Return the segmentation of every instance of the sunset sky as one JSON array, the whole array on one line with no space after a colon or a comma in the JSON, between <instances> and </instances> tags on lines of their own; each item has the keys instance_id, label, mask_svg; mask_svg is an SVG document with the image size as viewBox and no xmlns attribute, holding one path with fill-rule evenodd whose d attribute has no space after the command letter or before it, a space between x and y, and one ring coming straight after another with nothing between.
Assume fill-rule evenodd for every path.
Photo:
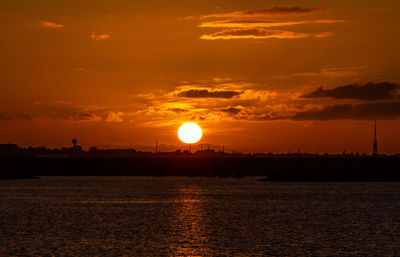
<instances>
[{"instance_id":1,"label":"sunset sky","mask_svg":"<svg viewBox=\"0 0 400 257\"><path fill-rule=\"evenodd\" d=\"M74 136L85 149L91 146L124 148L131 147L141 150L154 150L155 139L159 142L161 152L184 147L177 137L177 130L183 122L194 121L204 129L201 143L224 146L227 151L258 152L297 152L298 147L303 151L325 153L351 152L372 153L373 119L377 119L379 151L386 153L400 152L400 2L396 0L303 1L229 0L220 1L102 0L77 1L73 0L1 0L0 5L0 143L15 143L21 146L44 145L51 147L69 146Z\"/></svg>"}]
</instances>

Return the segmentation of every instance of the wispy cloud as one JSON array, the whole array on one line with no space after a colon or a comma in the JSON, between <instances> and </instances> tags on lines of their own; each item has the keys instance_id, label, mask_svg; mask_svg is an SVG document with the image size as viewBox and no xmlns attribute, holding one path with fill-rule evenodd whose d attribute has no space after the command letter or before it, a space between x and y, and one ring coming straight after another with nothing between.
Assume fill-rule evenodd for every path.
<instances>
[{"instance_id":1,"label":"wispy cloud","mask_svg":"<svg viewBox=\"0 0 400 257\"><path fill-rule=\"evenodd\" d=\"M311 20L289 21L277 21L255 20L221 20L204 22L199 25L199 27L224 28L268 28L275 27L290 26L308 24L325 24L342 23L347 21L345 20L337 20L331 19L333 20Z\"/></svg>"},{"instance_id":2,"label":"wispy cloud","mask_svg":"<svg viewBox=\"0 0 400 257\"><path fill-rule=\"evenodd\" d=\"M224 13L218 13L200 16L203 19L210 19L202 22L197 26L204 28L222 28L223 30L208 34L203 34L200 38L205 40L228 39L269 39L274 38L285 39L308 38L322 38L335 35L333 32L327 31L317 33L303 32L294 32L287 30L272 30L271 28L292 26L310 24L333 24L346 22L346 20L340 19L294 19L299 16L310 15L326 10L326 8L316 7L318 8L306 8L295 6L272 6L272 7L260 10L248 11L249 10Z\"/></svg>"},{"instance_id":3,"label":"wispy cloud","mask_svg":"<svg viewBox=\"0 0 400 257\"><path fill-rule=\"evenodd\" d=\"M191 20L196 18L193 16L186 16L178 19L179 20Z\"/></svg>"},{"instance_id":4,"label":"wispy cloud","mask_svg":"<svg viewBox=\"0 0 400 257\"><path fill-rule=\"evenodd\" d=\"M247 11L249 10L231 12L227 13L217 13L200 16L204 19L207 18L243 18L266 17L271 17L292 16L307 15L311 14L325 10L325 8L307 8L292 6L272 6L272 7L260 10Z\"/></svg>"},{"instance_id":5,"label":"wispy cloud","mask_svg":"<svg viewBox=\"0 0 400 257\"><path fill-rule=\"evenodd\" d=\"M39 24L40 26L48 28L52 28L57 29L65 27L63 26L65 25L54 23L55 22L45 21L41 21Z\"/></svg>"},{"instance_id":6,"label":"wispy cloud","mask_svg":"<svg viewBox=\"0 0 400 257\"><path fill-rule=\"evenodd\" d=\"M332 32L328 31L327 32L323 32L319 33L313 35L313 37L318 38L323 38L332 36L336 35Z\"/></svg>"},{"instance_id":7,"label":"wispy cloud","mask_svg":"<svg viewBox=\"0 0 400 257\"><path fill-rule=\"evenodd\" d=\"M281 30L273 30L257 28L258 29L230 29L214 32L216 33L202 35L200 39L209 40L217 40L221 39L225 40L236 39L269 39L273 38L280 39L297 39L311 37L319 37L322 35L320 34L298 33L296 32ZM326 35L330 35L328 32Z\"/></svg>"},{"instance_id":8,"label":"wispy cloud","mask_svg":"<svg viewBox=\"0 0 400 257\"><path fill-rule=\"evenodd\" d=\"M110 35L108 34L97 34L96 32L92 32L91 37L93 40L98 41L106 40L110 39Z\"/></svg>"},{"instance_id":9,"label":"wispy cloud","mask_svg":"<svg viewBox=\"0 0 400 257\"><path fill-rule=\"evenodd\" d=\"M376 67L364 65L359 66L348 66L326 67L321 67L318 71L314 72L307 72L288 74L284 75L287 77L316 77L325 78L329 77L330 78L357 77L364 77L367 75L375 75L380 72Z\"/></svg>"},{"instance_id":10,"label":"wispy cloud","mask_svg":"<svg viewBox=\"0 0 400 257\"><path fill-rule=\"evenodd\" d=\"M98 105L87 105L75 104L70 101L58 100L45 103L33 103L29 110L26 110L22 113L6 113L0 112L0 121L41 120L67 122L124 122L123 117L132 114L117 110L124 107L118 106L117 107Z\"/></svg>"}]
</instances>

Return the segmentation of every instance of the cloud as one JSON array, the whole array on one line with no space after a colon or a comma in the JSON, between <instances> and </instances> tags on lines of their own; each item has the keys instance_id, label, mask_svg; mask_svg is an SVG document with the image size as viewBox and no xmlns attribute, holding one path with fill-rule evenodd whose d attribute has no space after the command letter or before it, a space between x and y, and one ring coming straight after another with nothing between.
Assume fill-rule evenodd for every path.
<instances>
[{"instance_id":1,"label":"cloud","mask_svg":"<svg viewBox=\"0 0 400 257\"><path fill-rule=\"evenodd\" d=\"M237 120L268 121L286 120L297 121L317 121L340 120L373 120L377 119L384 120L390 120L400 118L400 102L378 102L380 103L356 104L355 105L349 104L339 104L324 106L317 108L312 108L305 111L299 111L299 109L290 111L284 109L278 110L272 110L267 108L262 112L256 110L252 110L252 108L243 109L239 112L235 113L230 113L233 118Z\"/></svg>"},{"instance_id":2,"label":"cloud","mask_svg":"<svg viewBox=\"0 0 400 257\"><path fill-rule=\"evenodd\" d=\"M180 113L187 112L189 111L184 109L178 108L168 108L168 111L173 111L171 112Z\"/></svg>"},{"instance_id":3,"label":"cloud","mask_svg":"<svg viewBox=\"0 0 400 257\"><path fill-rule=\"evenodd\" d=\"M11 120L11 117L10 117L6 115L0 114L0 121L6 121Z\"/></svg>"},{"instance_id":4,"label":"cloud","mask_svg":"<svg viewBox=\"0 0 400 257\"><path fill-rule=\"evenodd\" d=\"M31 114L32 119L41 119L59 121L88 122L104 121L110 111L107 107L100 106L82 105L76 105L69 101L60 100L56 100L48 104L47 103L43 103L39 105L34 105L29 111L30 116Z\"/></svg>"},{"instance_id":5,"label":"cloud","mask_svg":"<svg viewBox=\"0 0 400 257\"><path fill-rule=\"evenodd\" d=\"M300 33L282 30L272 30L257 28L259 29L229 29L220 31L210 34L203 35L199 38L206 40L217 40L224 39L222 40L239 39L269 39L273 38L278 39L297 39L311 37L316 37L316 36L320 37L320 35L314 35L306 33Z\"/></svg>"},{"instance_id":6,"label":"cloud","mask_svg":"<svg viewBox=\"0 0 400 257\"><path fill-rule=\"evenodd\" d=\"M18 113L15 113L11 114L0 114L0 122L3 121L30 121L33 117L31 115Z\"/></svg>"},{"instance_id":7,"label":"cloud","mask_svg":"<svg viewBox=\"0 0 400 257\"><path fill-rule=\"evenodd\" d=\"M211 78L202 80L188 81L182 81L181 85L170 91L155 91L152 93L133 95L135 104L138 106L138 111L132 116L131 121L145 123L146 126L157 124L168 125L175 124L183 119L190 120L200 120L215 121L234 120L251 113L255 114L254 116L268 112L277 111L283 108L282 102L286 102L291 97L292 93L284 91L269 90L265 89L265 85L258 82L251 82L242 78ZM217 94L214 92L225 92Z\"/></svg>"},{"instance_id":8,"label":"cloud","mask_svg":"<svg viewBox=\"0 0 400 257\"><path fill-rule=\"evenodd\" d=\"M331 89L326 90L321 87L310 93L302 96L304 98L324 98L328 97L336 99L351 99L368 100L372 100L395 99L397 90L400 88L398 84L391 83L387 82L379 83L373 83L371 82L364 85L357 85L359 84L342 86Z\"/></svg>"},{"instance_id":9,"label":"cloud","mask_svg":"<svg viewBox=\"0 0 400 257\"><path fill-rule=\"evenodd\" d=\"M67 104L58 104L52 103L52 105L48 105L38 106L34 111L33 117L38 118L43 118L52 120L71 121L98 121L102 120L102 116L103 116L101 112L97 110L92 110L88 108L80 106L75 106Z\"/></svg>"},{"instance_id":10,"label":"cloud","mask_svg":"<svg viewBox=\"0 0 400 257\"><path fill-rule=\"evenodd\" d=\"M232 98L241 94L243 92L231 91L210 91L205 89L201 90L197 89L190 89L192 90L183 91L177 94L178 97L197 98L225 98L227 99Z\"/></svg>"},{"instance_id":11,"label":"cloud","mask_svg":"<svg viewBox=\"0 0 400 257\"><path fill-rule=\"evenodd\" d=\"M41 21L39 24L40 26L48 28L52 28L56 29L64 27L64 25L55 23L54 22L46 21Z\"/></svg>"},{"instance_id":12,"label":"cloud","mask_svg":"<svg viewBox=\"0 0 400 257\"><path fill-rule=\"evenodd\" d=\"M228 108L222 109L220 110L223 112L227 113L231 115L236 115L241 112L241 108L229 107Z\"/></svg>"},{"instance_id":13,"label":"cloud","mask_svg":"<svg viewBox=\"0 0 400 257\"><path fill-rule=\"evenodd\" d=\"M95 114L91 113L74 113L74 114L68 117L67 120L76 121L100 121L102 118L99 116Z\"/></svg>"},{"instance_id":14,"label":"cloud","mask_svg":"<svg viewBox=\"0 0 400 257\"><path fill-rule=\"evenodd\" d=\"M300 98L305 93L291 90L278 89L273 85L267 85L257 82L250 82L243 79L218 79L214 78L195 81L184 81L181 85L170 91L156 91L151 94L137 95L135 102L138 106L138 110L131 117L132 122L139 122L144 126L152 126L158 123L167 126L178 123L182 120L206 120L210 122L233 121L275 121L279 120L296 121L352 120L395 119L400 118L400 98L376 98L377 102L341 101L335 100L327 105L326 101L317 100L313 98Z\"/></svg>"},{"instance_id":15,"label":"cloud","mask_svg":"<svg viewBox=\"0 0 400 257\"><path fill-rule=\"evenodd\" d=\"M109 112L105 120L107 122L123 122L123 119L120 117L125 113L121 112Z\"/></svg>"},{"instance_id":16,"label":"cloud","mask_svg":"<svg viewBox=\"0 0 400 257\"><path fill-rule=\"evenodd\" d=\"M346 20L338 19L318 19L296 20L287 20L287 17L296 17L302 15L308 15L325 10L325 8L307 8L292 6L273 6L264 10L246 11L239 11L227 13L219 13L201 16L202 19L207 19L212 18L213 20L204 21L198 26L205 28L223 28L223 30L215 32L211 34L203 34L200 38L205 40L230 39L265 39L274 38L285 39L308 38L308 37L321 38L332 36L333 32L321 32L313 34L309 33L295 32L284 30L272 30L267 28L294 26L306 24L330 24L347 22Z\"/></svg>"},{"instance_id":17,"label":"cloud","mask_svg":"<svg viewBox=\"0 0 400 257\"><path fill-rule=\"evenodd\" d=\"M97 34L96 32L92 32L91 37L93 40L98 41L106 40L110 39L110 35L108 34Z\"/></svg>"},{"instance_id":18,"label":"cloud","mask_svg":"<svg viewBox=\"0 0 400 257\"><path fill-rule=\"evenodd\" d=\"M32 119L32 116L27 114L17 113L13 113L15 114L0 114L0 121L4 121L21 120L28 121Z\"/></svg>"},{"instance_id":19,"label":"cloud","mask_svg":"<svg viewBox=\"0 0 400 257\"><path fill-rule=\"evenodd\" d=\"M332 36L335 34L332 32L323 32L315 34L314 33L313 37L318 38L323 38Z\"/></svg>"},{"instance_id":20,"label":"cloud","mask_svg":"<svg viewBox=\"0 0 400 257\"><path fill-rule=\"evenodd\" d=\"M323 79L330 78L346 78L346 77L350 78L359 77L359 78L369 76L375 76L381 73L377 67L364 65L358 66L347 66L325 67L321 67L318 71L287 74L284 76L285 78L290 77L319 77Z\"/></svg>"},{"instance_id":21,"label":"cloud","mask_svg":"<svg viewBox=\"0 0 400 257\"><path fill-rule=\"evenodd\" d=\"M362 120L385 119L394 119L400 117L400 102L391 102L389 103L375 103L352 105L348 104L336 105L327 106L319 110L310 110L303 112L298 112L293 116L288 119L295 120L334 120L343 119Z\"/></svg>"},{"instance_id":22,"label":"cloud","mask_svg":"<svg viewBox=\"0 0 400 257\"><path fill-rule=\"evenodd\" d=\"M217 20L215 21L211 21L200 23L199 27L222 28L268 28L275 27L290 26L308 24L325 24L342 23L347 21L345 20L311 20L289 21L277 21L255 20Z\"/></svg>"},{"instance_id":23,"label":"cloud","mask_svg":"<svg viewBox=\"0 0 400 257\"><path fill-rule=\"evenodd\" d=\"M58 100L54 100L56 101L52 101L51 104L54 105L62 105L60 106L65 105L72 105L72 101Z\"/></svg>"},{"instance_id":24,"label":"cloud","mask_svg":"<svg viewBox=\"0 0 400 257\"><path fill-rule=\"evenodd\" d=\"M193 16L185 16L187 17L179 18L177 19L179 20L191 20L196 18Z\"/></svg>"},{"instance_id":25,"label":"cloud","mask_svg":"<svg viewBox=\"0 0 400 257\"><path fill-rule=\"evenodd\" d=\"M204 19L209 18L229 18L227 17L236 18L242 18L265 17L271 17L290 16L294 16L307 15L311 14L325 10L325 8L307 8L292 6L273 6L267 9L248 11L249 10L242 11L238 11L227 13L218 13L200 16Z\"/></svg>"}]
</instances>

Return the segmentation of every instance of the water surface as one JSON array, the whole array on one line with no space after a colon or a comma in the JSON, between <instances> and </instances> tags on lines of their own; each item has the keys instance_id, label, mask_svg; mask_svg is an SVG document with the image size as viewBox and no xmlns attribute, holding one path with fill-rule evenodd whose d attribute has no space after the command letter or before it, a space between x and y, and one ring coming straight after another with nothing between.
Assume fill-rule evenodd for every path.
<instances>
[{"instance_id":1,"label":"water surface","mask_svg":"<svg viewBox=\"0 0 400 257\"><path fill-rule=\"evenodd\" d=\"M152 178L130 177L43 177L39 180L0 181L0 256L31 255L82 255L111 256L115 255L146 256L251 256L286 255L350 256L387 256L400 254L400 183L272 183L258 182L256 178L235 179L205 178Z\"/></svg>"}]
</instances>

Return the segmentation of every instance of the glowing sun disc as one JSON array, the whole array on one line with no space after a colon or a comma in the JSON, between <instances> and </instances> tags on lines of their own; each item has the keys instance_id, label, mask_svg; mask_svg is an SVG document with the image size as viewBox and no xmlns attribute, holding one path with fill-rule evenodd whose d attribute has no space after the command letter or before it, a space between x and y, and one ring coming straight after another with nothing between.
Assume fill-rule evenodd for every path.
<instances>
[{"instance_id":1,"label":"glowing sun disc","mask_svg":"<svg viewBox=\"0 0 400 257\"><path fill-rule=\"evenodd\" d=\"M192 122L189 122L184 124L179 128L178 132L178 136L181 141L187 144L192 144L197 142L201 139L202 135L202 129L196 124Z\"/></svg>"}]
</instances>

